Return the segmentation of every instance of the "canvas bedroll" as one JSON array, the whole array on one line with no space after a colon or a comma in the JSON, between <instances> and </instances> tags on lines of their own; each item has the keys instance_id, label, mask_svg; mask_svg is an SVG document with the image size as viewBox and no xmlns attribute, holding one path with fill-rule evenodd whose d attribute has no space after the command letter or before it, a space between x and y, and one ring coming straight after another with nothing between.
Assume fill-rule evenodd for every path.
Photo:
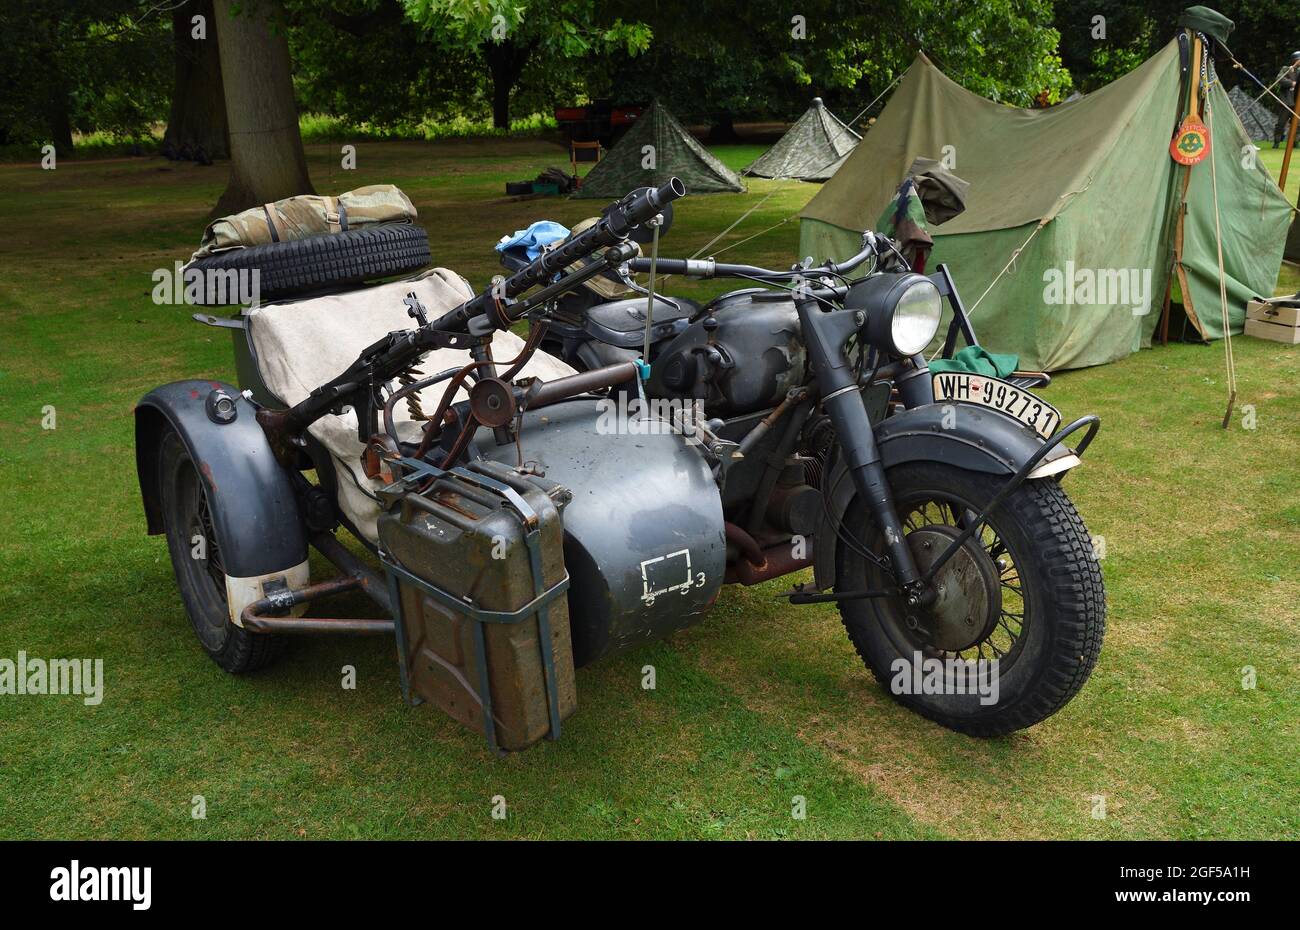
<instances>
[{"instance_id":1,"label":"canvas bedroll","mask_svg":"<svg viewBox=\"0 0 1300 930\"><path fill-rule=\"evenodd\" d=\"M192 255L191 260L203 258L220 251L305 238L385 223L412 223L418 214L408 196L393 184L366 185L335 197L316 195L299 195L216 219L205 229L199 249Z\"/></svg>"},{"instance_id":2,"label":"canvas bedroll","mask_svg":"<svg viewBox=\"0 0 1300 930\"><path fill-rule=\"evenodd\" d=\"M930 230L936 242L929 264L949 263L982 343L993 351L1018 353L1023 369L1056 370L1108 363L1149 345L1173 274L1191 326L1207 340L1222 336L1210 157L1215 161L1231 330L1240 332L1248 298L1273 293L1292 209L1263 166L1244 157L1250 142L1220 84L1213 82L1209 91L1212 155L1189 169L1175 164L1166 151L1187 101L1176 39L1131 73L1084 97L1047 109L1028 110L1005 106L968 92L942 74L923 54L918 55L871 131L800 214L800 256L842 257L856 252L862 230L877 221L916 156L944 159L971 184L966 213Z\"/></svg>"}]
</instances>

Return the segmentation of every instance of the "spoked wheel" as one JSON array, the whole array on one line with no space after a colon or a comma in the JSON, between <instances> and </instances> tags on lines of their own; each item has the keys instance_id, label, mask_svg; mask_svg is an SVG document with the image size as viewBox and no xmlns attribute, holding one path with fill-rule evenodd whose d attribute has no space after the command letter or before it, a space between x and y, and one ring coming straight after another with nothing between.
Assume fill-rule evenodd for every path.
<instances>
[{"instance_id":1,"label":"spoked wheel","mask_svg":"<svg viewBox=\"0 0 1300 930\"><path fill-rule=\"evenodd\" d=\"M1057 481L1035 479L1012 492L981 529L935 574L933 603L923 607L909 606L902 597L841 602L841 615L852 642L868 667L899 702L954 730L982 736L999 735L1033 725L1061 709L1085 683L1097 659L1104 631L1105 601L1103 583L1085 526ZM936 463L910 463L891 469L888 476L908 542L920 570L924 573L1000 488L1006 477L976 473ZM865 509L854 506L846 516L843 530L870 558L841 541L835 590L846 591L888 588L892 583L879 563L887 550Z\"/></svg>"},{"instance_id":2,"label":"spoked wheel","mask_svg":"<svg viewBox=\"0 0 1300 930\"><path fill-rule=\"evenodd\" d=\"M234 624L229 617L226 576L213 523L211 507L206 488L184 443L175 431L170 429L162 436L159 448L160 495L168 547L181 596L192 625L202 647L221 667L232 673L248 672L267 665L277 657L282 647L282 638L248 631Z\"/></svg>"}]
</instances>

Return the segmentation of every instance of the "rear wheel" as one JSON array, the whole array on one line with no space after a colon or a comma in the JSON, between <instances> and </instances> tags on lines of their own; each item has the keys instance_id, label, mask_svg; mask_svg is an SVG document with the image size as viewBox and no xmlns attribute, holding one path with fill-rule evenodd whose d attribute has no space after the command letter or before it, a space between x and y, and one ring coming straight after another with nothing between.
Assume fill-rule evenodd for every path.
<instances>
[{"instance_id":1,"label":"rear wheel","mask_svg":"<svg viewBox=\"0 0 1300 930\"><path fill-rule=\"evenodd\" d=\"M159 446L159 466L160 496L168 548L182 599L195 633L202 647L219 666L232 673L249 672L270 664L282 651L283 637L253 633L234 624L229 617L225 571L213 524L208 492L186 447L176 430L168 428L162 437Z\"/></svg>"},{"instance_id":2,"label":"rear wheel","mask_svg":"<svg viewBox=\"0 0 1300 930\"><path fill-rule=\"evenodd\" d=\"M842 619L860 657L899 702L952 729L974 735L993 736L1028 727L1057 712L1080 690L1098 659L1105 625L1105 597L1102 579L1085 525L1057 480L1030 480L1011 493L987 522L935 575L936 601L927 608L909 607L901 597L840 602ZM891 468L888 476L910 548L923 572L995 494L1006 478L925 461ZM842 528L854 545L840 542L836 591L878 589L889 586L884 570L854 547L881 560L886 546L864 508L852 507Z\"/></svg>"}]
</instances>

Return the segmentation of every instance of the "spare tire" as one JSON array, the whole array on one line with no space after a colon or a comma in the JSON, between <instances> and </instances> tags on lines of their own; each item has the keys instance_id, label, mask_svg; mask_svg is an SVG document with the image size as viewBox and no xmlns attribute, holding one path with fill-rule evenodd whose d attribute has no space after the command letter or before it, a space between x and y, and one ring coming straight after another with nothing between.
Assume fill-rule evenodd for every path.
<instances>
[{"instance_id":1,"label":"spare tire","mask_svg":"<svg viewBox=\"0 0 1300 930\"><path fill-rule=\"evenodd\" d=\"M391 223L331 234L224 251L191 262L185 269L187 293L193 295L196 303L206 305L240 303L240 290L247 296L251 283L235 288L227 273L257 271L258 296L263 300L286 297L318 290L332 285L351 284L418 271L431 263L431 254L426 232L421 226L404 223ZM191 269L202 271L192 282ZM219 275L208 275L209 271L223 272Z\"/></svg>"}]
</instances>

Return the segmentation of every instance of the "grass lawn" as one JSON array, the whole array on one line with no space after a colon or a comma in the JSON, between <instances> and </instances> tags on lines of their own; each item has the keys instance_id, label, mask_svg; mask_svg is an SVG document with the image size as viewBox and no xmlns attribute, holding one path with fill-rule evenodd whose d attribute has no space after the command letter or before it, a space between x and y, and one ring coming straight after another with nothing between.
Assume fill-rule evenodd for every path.
<instances>
[{"instance_id":1,"label":"grass lawn","mask_svg":"<svg viewBox=\"0 0 1300 930\"><path fill-rule=\"evenodd\" d=\"M1097 411L1105 428L1067 486L1094 534L1104 537L1110 629L1091 683L1062 713L1027 732L984 742L948 732L892 704L855 657L832 606L790 608L772 597L789 582L726 590L705 624L578 672L580 707L561 740L500 761L438 710L401 704L391 640L299 640L275 668L243 679L226 675L202 654L183 614L163 539L146 537L134 470L132 404L154 384L191 376L235 379L226 337L189 321L189 309L153 305L151 271L189 256L227 172L152 158L63 163L55 173L20 164L0 165L0 430L0 657L102 657L106 698L93 708L74 697L0 697L0 838L587 837L1059 837L1063 838L1292 837L1300 833L1298 650L1300 535L1300 349L1245 338L1234 341L1242 405L1253 405L1257 428L1219 429L1225 400L1223 346L1177 345L1057 377L1048 395L1068 416ZM392 180L413 196L438 262L482 285L497 268L491 247L498 237L542 216L570 223L592 212L592 203L504 198L503 183L567 161L563 151L538 139L503 142L362 143L356 172L340 171L338 146L310 146L312 176L323 193ZM762 207L713 251L793 215L817 187L756 180L748 193L685 200L664 251L688 255L765 196ZM729 254L760 265L790 262L798 229L791 220ZM738 168L757 152L739 147L718 152ZM656 666L658 690L640 689L641 668ZM357 689L340 688L342 666L356 666ZM40 428L45 405L56 408L57 430ZM493 796L506 798L508 818L490 817ZM807 819L791 818L792 797L806 798ZM206 799L206 820L190 817L194 796ZM1106 798L1106 819L1093 819L1094 796ZM1258 686L1242 689L1244 667L1252 667Z\"/></svg>"}]
</instances>

